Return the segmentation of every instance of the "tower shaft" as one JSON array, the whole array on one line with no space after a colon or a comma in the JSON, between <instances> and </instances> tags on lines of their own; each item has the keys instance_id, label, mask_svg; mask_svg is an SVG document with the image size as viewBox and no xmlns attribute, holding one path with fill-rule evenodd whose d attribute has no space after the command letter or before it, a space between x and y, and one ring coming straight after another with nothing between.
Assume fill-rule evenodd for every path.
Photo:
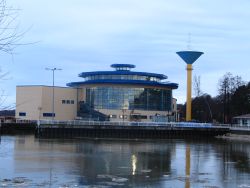
<instances>
[{"instance_id":1,"label":"tower shaft","mask_svg":"<svg viewBox=\"0 0 250 188\"><path fill-rule=\"evenodd\" d=\"M187 64L187 94L186 109L186 121L191 121L192 117L191 119L191 107L192 109L191 105L192 101L191 95L192 97L192 73L193 67L192 69L192 64Z\"/></svg>"}]
</instances>

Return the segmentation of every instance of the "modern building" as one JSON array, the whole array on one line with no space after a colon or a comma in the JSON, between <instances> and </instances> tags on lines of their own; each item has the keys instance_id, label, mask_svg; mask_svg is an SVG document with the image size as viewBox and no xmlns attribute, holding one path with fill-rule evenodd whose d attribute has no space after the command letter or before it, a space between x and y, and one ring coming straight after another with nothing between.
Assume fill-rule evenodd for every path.
<instances>
[{"instance_id":1,"label":"modern building","mask_svg":"<svg viewBox=\"0 0 250 188\"><path fill-rule=\"evenodd\" d=\"M122 121L174 121L177 116L176 100L172 95L172 90L178 88L178 84L165 81L168 77L162 74L131 71L136 65L126 64L114 64L110 66L116 70L112 71L105 71L83 72L78 75L85 80L78 82L71 82L66 85L70 87L54 87L54 96L53 93L53 87L47 86L17 86L17 100L16 117L18 118L35 120L40 119L70 120L77 119L92 119L99 120Z\"/></svg>"},{"instance_id":2,"label":"modern building","mask_svg":"<svg viewBox=\"0 0 250 188\"><path fill-rule=\"evenodd\" d=\"M250 114L246 114L238 116L237 116L233 118L234 125L235 124L242 126L246 126L250 127Z\"/></svg>"}]
</instances>

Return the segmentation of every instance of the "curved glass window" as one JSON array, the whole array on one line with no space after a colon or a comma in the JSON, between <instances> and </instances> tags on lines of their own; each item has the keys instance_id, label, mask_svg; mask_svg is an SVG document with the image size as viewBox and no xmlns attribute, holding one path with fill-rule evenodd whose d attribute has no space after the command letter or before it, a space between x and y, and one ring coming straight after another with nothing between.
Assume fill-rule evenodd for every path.
<instances>
[{"instance_id":1,"label":"curved glass window","mask_svg":"<svg viewBox=\"0 0 250 188\"><path fill-rule=\"evenodd\" d=\"M86 82L88 80L95 80L106 79L110 79L127 80L139 80L150 81L154 81L159 82L160 80L159 78L155 77L146 76L134 75L96 75L92 76L89 76L85 78Z\"/></svg>"},{"instance_id":2,"label":"curved glass window","mask_svg":"<svg viewBox=\"0 0 250 188\"><path fill-rule=\"evenodd\" d=\"M114 87L96 87L92 88L86 88L86 102L91 108L98 109L118 109L141 110L146 110L167 111L171 111L172 95L172 91L170 90L150 88L136 88Z\"/></svg>"}]
</instances>

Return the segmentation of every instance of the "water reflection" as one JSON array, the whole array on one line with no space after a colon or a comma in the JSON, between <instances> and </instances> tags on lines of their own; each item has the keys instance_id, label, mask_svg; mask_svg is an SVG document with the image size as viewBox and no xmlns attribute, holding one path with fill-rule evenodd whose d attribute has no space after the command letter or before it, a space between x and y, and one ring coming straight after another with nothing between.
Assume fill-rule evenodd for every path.
<instances>
[{"instance_id":1,"label":"water reflection","mask_svg":"<svg viewBox=\"0 0 250 188\"><path fill-rule=\"evenodd\" d=\"M83 156L77 159L76 162L79 165L80 169L81 180L80 183L86 182L93 183L100 182L98 181L108 180L107 175L117 176L129 179L131 183L136 184L143 181L148 178L156 180L161 178L163 172L169 174L170 170L171 158L171 153L174 148L171 144L166 144L168 143L157 145L157 144L141 142L104 142L86 142L83 144L77 144L77 152Z\"/></svg>"},{"instance_id":2,"label":"water reflection","mask_svg":"<svg viewBox=\"0 0 250 188\"><path fill-rule=\"evenodd\" d=\"M186 168L185 166L186 170L185 168L186 175L185 188L190 188L190 178L189 180L190 176L190 166L191 168L190 164L191 166L190 161L191 160L190 157L191 159L190 152L190 147L188 144L186 147Z\"/></svg>"},{"instance_id":3,"label":"water reflection","mask_svg":"<svg viewBox=\"0 0 250 188\"><path fill-rule=\"evenodd\" d=\"M40 140L36 139L32 136L23 136L9 137L3 136L0 145L0 187L4 185L11 187L21 182L29 187L35 187L39 186L48 187L80 187L86 185L98 187L159 187L239 187L250 186L250 182L249 178L250 172L250 143L209 140L205 141L183 140L149 141L111 141L89 140Z\"/></svg>"},{"instance_id":4,"label":"water reflection","mask_svg":"<svg viewBox=\"0 0 250 188\"><path fill-rule=\"evenodd\" d=\"M133 154L131 159L132 163L132 175L135 175L137 163L137 159L136 155Z\"/></svg>"}]
</instances>

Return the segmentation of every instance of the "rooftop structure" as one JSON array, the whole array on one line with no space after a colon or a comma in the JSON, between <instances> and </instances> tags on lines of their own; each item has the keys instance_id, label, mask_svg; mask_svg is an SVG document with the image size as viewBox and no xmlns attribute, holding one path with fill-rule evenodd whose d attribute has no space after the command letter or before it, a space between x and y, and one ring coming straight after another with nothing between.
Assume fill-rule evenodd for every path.
<instances>
[{"instance_id":1,"label":"rooftop structure","mask_svg":"<svg viewBox=\"0 0 250 188\"><path fill-rule=\"evenodd\" d=\"M116 69L114 70L116 71L104 71L84 72L80 73L79 76L80 77L84 78L85 80L81 82L72 82L67 84L68 86L73 87L78 86L83 84L87 85L88 84L107 83L118 84L140 84L156 86L162 86L169 87L173 89L177 89L179 84L167 82L160 82L168 78L166 75L153 73L143 72L139 72L131 71L132 68L135 68L135 65L127 64L112 64L111 67Z\"/></svg>"}]
</instances>

